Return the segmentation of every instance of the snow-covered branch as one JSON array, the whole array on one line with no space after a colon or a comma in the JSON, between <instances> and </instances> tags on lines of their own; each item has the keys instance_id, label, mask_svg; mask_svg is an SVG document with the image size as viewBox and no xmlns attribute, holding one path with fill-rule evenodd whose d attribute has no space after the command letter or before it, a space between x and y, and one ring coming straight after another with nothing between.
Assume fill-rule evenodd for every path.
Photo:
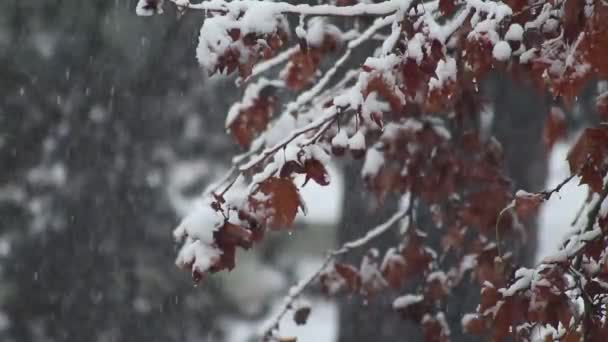
<instances>
[{"instance_id":1,"label":"snow-covered branch","mask_svg":"<svg viewBox=\"0 0 608 342\"><path fill-rule=\"evenodd\" d=\"M354 249L365 246L395 226L399 221L403 219L411 213L413 202L410 196L404 196L401 204L401 208L383 223L369 230L365 235L358 239L346 243L339 248L335 250L328 252L325 258L318 268L311 274L289 289L287 296L283 299L283 303L277 314L266 324L262 334L264 341L271 341L278 340L277 335L280 321L293 307L294 301L298 299L307 288L317 281L322 273L331 263L337 257L347 253Z\"/></svg>"},{"instance_id":2,"label":"snow-covered branch","mask_svg":"<svg viewBox=\"0 0 608 342\"><path fill-rule=\"evenodd\" d=\"M297 4L297 5L284 2L262 2L253 0L233 1L214 0L204 1L197 3L192 3L188 1L178 0L171 0L179 6L191 9L202 10L210 12L242 12L250 10L288 14L331 16L344 16L348 17L361 16L384 16L394 12L401 7L401 2L394 0L375 3L356 4L351 6L319 5Z\"/></svg>"}]
</instances>

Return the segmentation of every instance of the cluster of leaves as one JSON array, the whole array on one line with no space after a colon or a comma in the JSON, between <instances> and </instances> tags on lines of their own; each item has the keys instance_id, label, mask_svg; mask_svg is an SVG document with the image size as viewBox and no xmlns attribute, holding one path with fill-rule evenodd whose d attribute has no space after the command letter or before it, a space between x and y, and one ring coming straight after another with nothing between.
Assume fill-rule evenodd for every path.
<instances>
[{"instance_id":1,"label":"cluster of leaves","mask_svg":"<svg viewBox=\"0 0 608 342\"><path fill-rule=\"evenodd\" d=\"M539 193L516 192L503 172L503 148L479 121L484 104L477 84L493 70L509 73L516 79L531 82L563 99L567 107L592 76L605 77L608 70L602 59L607 43L608 7L600 0L587 1L567 0L533 3L527 1L433 0L423 2L342 3L316 6L258 2L175 2L182 7L215 13L202 26L197 58L208 72L238 72L246 81L245 98L231 109L226 125L246 152L235 158L232 172L209 193L212 200L184 220L175 234L185 241L177 263L191 270L198 280L204 273L234 268L236 247L248 248L263 237L265 230L290 227L300 207L305 208L295 181L300 174L322 185L328 185L327 162L348 152L354 158L364 158L361 174L378 203L406 197L410 206L400 214L407 224L403 226L401 240L388 250L370 249L359 267L334 261L315 276L327 293L359 293L368 297L386 289L405 291L418 282L417 293L396 298L393 306L405 318L420 323L428 341L447 341L451 333L442 313L452 288L474 278L481 288L481 302L476 313L463 317L463 328L470 333L488 333L500 341L510 336L525 340L544 326L552 337L605 336L605 251L604 228L607 218L600 208L606 194L608 132L605 126L585 130L567 158L572 172L601 197L590 203L588 223L568 240L561 252L534 269L518 268L518 257L510 247L524 240L525 221L559 188ZM385 33L382 44L353 72L338 72L355 48ZM334 16L355 17L372 15L378 18L361 31L346 33L318 18ZM557 106L549 113L542 139L549 149L566 131L565 116ZM439 242L428 238L428 227L417 224L416 212L424 208L432 213L432 226L445 232ZM293 47L278 51L290 41L284 15L301 15ZM275 114L277 99L267 88L286 88L294 99ZM281 64L286 64L277 80L248 81L261 73ZM343 54L324 71L321 61L332 53ZM598 109L606 113L606 93L597 98ZM376 236L375 232L365 238L365 243Z\"/></svg>"}]
</instances>

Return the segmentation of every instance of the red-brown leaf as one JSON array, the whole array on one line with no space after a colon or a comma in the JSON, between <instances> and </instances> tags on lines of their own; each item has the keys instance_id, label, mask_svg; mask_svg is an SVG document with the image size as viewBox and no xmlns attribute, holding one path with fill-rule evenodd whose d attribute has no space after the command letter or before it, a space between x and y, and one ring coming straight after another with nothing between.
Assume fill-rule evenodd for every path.
<instances>
[{"instance_id":1,"label":"red-brown leaf","mask_svg":"<svg viewBox=\"0 0 608 342\"><path fill-rule=\"evenodd\" d=\"M568 158L571 174L577 174L581 176L581 184L587 184L595 192L600 193L603 187L603 178L608 170L608 166L605 159L608 154L608 126L601 125L595 128L587 128L569 152Z\"/></svg>"},{"instance_id":2,"label":"red-brown leaf","mask_svg":"<svg viewBox=\"0 0 608 342\"><path fill-rule=\"evenodd\" d=\"M439 8L443 15L449 16L452 15L455 11L457 7L455 1L456 0L439 0Z\"/></svg>"},{"instance_id":3,"label":"red-brown leaf","mask_svg":"<svg viewBox=\"0 0 608 342\"><path fill-rule=\"evenodd\" d=\"M313 179L317 184L324 186L329 185L330 182L329 175L323 164L319 161L315 159L307 159L304 164L304 171L306 175L306 179L304 184L306 184L309 179Z\"/></svg>"},{"instance_id":4,"label":"red-brown leaf","mask_svg":"<svg viewBox=\"0 0 608 342\"><path fill-rule=\"evenodd\" d=\"M475 317L470 317L465 321L463 321L463 331L470 334L482 334L485 332L486 328L485 324L485 320L477 315L473 316Z\"/></svg>"},{"instance_id":5,"label":"red-brown leaf","mask_svg":"<svg viewBox=\"0 0 608 342\"><path fill-rule=\"evenodd\" d=\"M240 146L247 148L258 135L265 130L270 120L274 104L274 97L270 96L255 99L252 106L242 110L230 125L229 128L235 138Z\"/></svg>"},{"instance_id":6,"label":"red-brown leaf","mask_svg":"<svg viewBox=\"0 0 608 342\"><path fill-rule=\"evenodd\" d=\"M302 204L298 190L291 180L273 177L262 182L254 193L249 198L249 208L258 218L262 223L275 230L291 226L297 213L298 209Z\"/></svg>"}]
</instances>

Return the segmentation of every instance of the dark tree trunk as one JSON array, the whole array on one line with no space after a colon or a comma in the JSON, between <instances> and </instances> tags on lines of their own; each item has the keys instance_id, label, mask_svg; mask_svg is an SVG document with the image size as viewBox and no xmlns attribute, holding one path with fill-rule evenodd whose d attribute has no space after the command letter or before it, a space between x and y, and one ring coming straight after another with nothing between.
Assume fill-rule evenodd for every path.
<instances>
[{"instance_id":1,"label":"dark tree trunk","mask_svg":"<svg viewBox=\"0 0 608 342\"><path fill-rule=\"evenodd\" d=\"M384 293L367 300L358 294L343 299L340 303L340 320L339 341L372 341L377 342L407 340L418 340L420 336L418 330L410 322L403 320L392 309L392 301L398 293ZM343 217L339 227L337 236L339 244L352 240L362 235L370 228L381 223L394 213L396 206L393 198L387 200L384 206L375 209L374 200L366 191L360 175L360 162L354 162L344 167L345 189L343 207ZM380 251L384 251L388 248L394 247L397 236L397 230L394 230L375 240L374 245ZM358 265L367 249L360 249L348 254L346 261Z\"/></svg>"}]
</instances>

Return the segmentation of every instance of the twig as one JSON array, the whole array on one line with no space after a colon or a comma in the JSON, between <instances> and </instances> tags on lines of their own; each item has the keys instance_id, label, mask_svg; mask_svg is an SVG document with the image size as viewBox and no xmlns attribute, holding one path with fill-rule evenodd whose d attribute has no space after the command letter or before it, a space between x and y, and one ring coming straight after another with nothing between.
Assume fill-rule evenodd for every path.
<instances>
[{"instance_id":1,"label":"twig","mask_svg":"<svg viewBox=\"0 0 608 342\"><path fill-rule=\"evenodd\" d=\"M535 194L541 196L542 200L545 201L549 200L552 195L559 192L562 188L564 186L571 180L576 176L576 174L572 174L566 178L555 187L551 189L549 189L534 193ZM514 199L510 204L503 208L499 214L495 225L495 229L497 244L497 250L498 256L502 258L500 246L501 242L499 232L499 225L501 221L503 214L510 210L515 208L516 203Z\"/></svg>"},{"instance_id":2,"label":"twig","mask_svg":"<svg viewBox=\"0 0 608 342\"><path fill-rule=\"evenodd\" d=\"M495 226L496 241L497 251L497 256L501 259L502 259L502 255L500 245L501 245L501 241L499 231L499 226L502 217L505 212L509 211L515 207L515 200L513 200L508 206L502 209L497 218L497 220Z\"/></svg>"},{"instance_id":3,"label":"twig","mask_svg":"<svg viewBox=\"0 0 608 342\"><path fill-rule=\"evenodd\" d=\"M263 337L264 341L269 341L274 337L274 333L279 327L279 323L291 308L294 302L321 274L326 268L337 256L345 254L352 250L363 246L389 230L401 219L407 216L413 203L411 197L406 208L403 208L394 214L386 221L370 230L363 236L358 239L348 242L343 245L339 249L328 252L325 258L319 267L310 275L291 288L285 298L281 308L276 316L272 319L268 325L263 331Z\"/></svg>"},{"instance_id":4,"label":"twig","mask_svg":"<svg viewBox=\"0 0 608 342\"><path fill-rule=\"evenodd\" d=\"M543 200L549 200L551 196L555 193L559 192L562 188L564 186L576 176L574 173L572 174L566 178L554 188L549 190L545 190L538 193L539 195L543 196Z\"/></svg>"}]
</instances>

